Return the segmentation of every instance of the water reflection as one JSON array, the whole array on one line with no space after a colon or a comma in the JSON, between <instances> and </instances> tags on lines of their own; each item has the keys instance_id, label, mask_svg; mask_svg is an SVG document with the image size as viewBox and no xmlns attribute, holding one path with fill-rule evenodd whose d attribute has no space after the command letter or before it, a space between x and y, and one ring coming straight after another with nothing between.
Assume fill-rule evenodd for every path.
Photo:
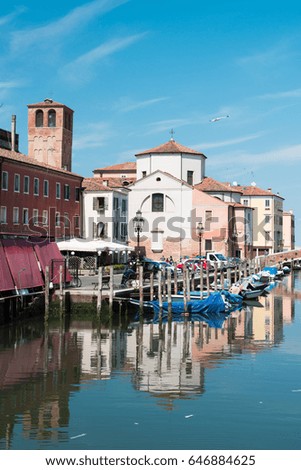
<instances>
[{"instance_id":1,"label":"water reflection","mask_svg":"<svg viewBox=\"0 0 301 470\"><path fill-rule=\"evenodd\" d=\"M171 410L176 400L197 398L206 393L206 371L222 367L226 362L243 354L256 354L279 345L284 339L283 332L284 324L291 323L294 319L295 300L301 298L300 274L296 273L287 278L266 297L260 297L260 303L251 303L228 317L221 328L212 328L204 322L193 322L186 320L181 323L152 324L134 320L121 311L112 317L104 314L100 320L93 316L71 314L70 318L52 321L47 324L36 321L0 330L0 397L0 448L26 448L26 441L61 442L68 439L68 429L70 418L70 401L72 396L82 390L86 382L115 379L118 388L118 374L122 373L131 379L133 390L151 395L157 399L157 403Z\"/></svg>"}]
</instances>

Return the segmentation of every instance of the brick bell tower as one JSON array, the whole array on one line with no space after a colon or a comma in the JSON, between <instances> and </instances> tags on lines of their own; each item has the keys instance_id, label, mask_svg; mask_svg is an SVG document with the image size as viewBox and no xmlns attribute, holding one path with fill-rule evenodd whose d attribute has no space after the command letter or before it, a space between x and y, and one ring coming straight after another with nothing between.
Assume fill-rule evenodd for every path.
<instances>
[{"instance_id":1,"label":"brick bell tower","mask_svg":"<svg viewBox=\"0 0 301 470\"><path fill-rule=\"evenodd\" d=\"M73 110L62 104L46 98L43 102L28 105L28 156L42 163L65 170L71 171L72 163L72 146L73 124Z\"/></svg>"}]
</instances>

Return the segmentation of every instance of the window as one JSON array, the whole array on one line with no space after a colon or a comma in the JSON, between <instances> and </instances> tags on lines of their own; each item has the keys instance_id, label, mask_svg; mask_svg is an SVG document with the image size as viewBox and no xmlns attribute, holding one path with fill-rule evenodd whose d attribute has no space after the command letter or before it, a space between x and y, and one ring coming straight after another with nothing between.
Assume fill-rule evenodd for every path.
<instances>
[{"instance_id":1,"label":"window","mask_svg":"<svg viewBox=\"0 0 301 470\"><path fill-rule=\"evenodd\" d=\"M187 183L192 186L193 184L193 174L194 172L190 170L188 170L187 173Z\"/></svg>"},{"instance_id":2,"label":"window","mask_svg":"<svg viewBox=\"0 0 301 470\"><path fill-rule=\"evenodd\" d=\"M34 195L37 196L39 195L39 180L38 178L34 178Z\"/></svg>"},{"instance_id":3,"label":"window","mask_svg":"<svg viewBox=\"0 0 301 470\"><path fill-rule=\"evenodd\" d=\"M70 198L70 186L67 184L65 184L64 187L64 198L65 200L69 200Z\"/></svg>"},{"instance_id":4,"label":"window","mask_svg":"<svg viewBox=\"0 0 301 470\"><path fill-rule=\"evenodd\" d=\"M49 182L48 180L44 180L44 184L43 191L44 197L48 197L49 195Z\"/></svg>"},{"instance_id":5,"label":"window","mask_svg":"<svg viewBox=\"0 0 301 470\"><path fill-rule=\"evenodd\" d=\"M19 222L19 209L18 207L14 207L13 210L13 224L18 224Z\"/></svg>"},{"instance_id":6,"label":"window","mask_svg":"<svg viewBox=\"0 0 301 470\"><path fill-rule=\"evenodd\" d=\"M101 213L105 213L103 212L108 209L108 198L106 197L94 197L93 200L93 210L96 210Z\"/></svg>"},{"instance_id":7,"label":"window","mask_svg":"<svg viewBox=\"0 0 301 470\"><path fill-rule=\"evenodd\" d=\"M29 221L29 210L27 208L23 208L23 216L22 218L23 224L27 225Z\"/></svg>"},{"instance_id":8,"label":"window","mask_svg":"<svg viewBox=\"0 0 301 470\"><path fill-rule=\"evenodd\" d=\"M55 217L55 226L58 227L60 226L60 213L58 212L56 212Z\"/></svg>"},{"instance_id":9,"label":"window","mask_svg":"<svg viewBox=\"0 0 301 470\"><path fill-rule=\"evenodd\" d=\"M127 212L127 200L123 199L122 200L122 204L121 209L123 214Z\"/></svg>"},{"instance_id":10,"label":"window","mask_svg":"<svg viewBox=\"0 0 301 470\"><path fill-rule=\"evenodd\" d=\"M8 172L6 171L2 171L2 190L8 190Z\"/></svg>"},{"instance_id":11,"label":"window","mask_svg":"<svg viewBox=\"0 0 301 470\"><path fill-rule=\"evenodd\" d=\"M146 171L142 171L142 178L145 178L147 174L147 172Z\"/></svg>"},{"instance_id":12,"label":"window","mask_svg":"<svg viewBox=\"0 0 301 470\"><path fill-rule=\"evenodd\" d=\"M60 199L61 195L61 187L60 183L56 183L56 199Z\"/></svg>"},{"instance_id":13,"label":"window","mask_svg":"<svg viewBox=\"0 0 301 470\"><path fill-rule=\"evenodd\" d=\"M75 215L74 218L74 227L78 229L80 225L79 226L79 222L80 220L79 215Z\"/></svg>"},{"instance_id":14,"label":"window","mask_svg":"<svg viewBox=\"0 0 301 470\"><path fill-rule=\"evenodd\" d=\"M29 176L24 176L24 185L23 190L25 194L29 194L29 185L30 181Z\"/></svg>"},{"instance_id":15,"label":"window","mask_svg":"<svg viewBox=\"0 0 301 470\"><path fill-rule=\"evenodd\" d=\"M14 177L14 192L20 192L20 176L19 174L15 174Z\"/></svg>"},{"instance_id":16,"label":"window","mask_svg":"<svg viewBox=\"0 0 301 470\"><path fill-rule=\"evenodd\" d=\"M33 209L33 225L39 225L39 219L38 221L39 214L38 209Z\"/></svg>"},{"instance_id":17,"label":"window","mask_svg":"<svg viewBox=\"0 0 301 470\"><path fill-rule=\"evenodd\" d=\"M114 197L113 200L113 208L114 210L118 210L119 208L119 201L118 197Z\"/></svg>"},{"instance_id":18,"label":"window","mask_svg":"<svg viewBox=\"0 0 301 470\"><path fill-rule=\"evenodd\" d=\"M247 199L243 199L242 203L244 204L242 205L248 206L249 205L249 201Z\"/></svg>"},{"instance_id":19,"label":"window","mask_svg":"<svg viewBox=\"0 0 301 470\"><path fill-rule=\"evenodd\" d=\"M56 127L56 114L55 110L49 110L48 113L48 127Z\"/></svg>"},{"instance_id":20,"label":"window","mask_svg":"<svg viewBox=\"0 0 301 470\"><path fill-rule=\"evenodd\" d=\"M118 239L119 235L119 224L118 222L114 222L113 229L113 237L116 239Z\"/></svg>"},{"instance_id":21,"label":"window","mask_svg":"<svg viewBox=\"0 0 301 470\"><path fill-rule=\"evenodd\" d=\"M205 251L212 251L212 240L208 239L205 239Z\"/></svg>"},{"instance_id":22,"label":"window","mask_svg":"<svg viewBox=\"0 0 301 470\"><path fill-rule=\"evenodd\" d=\"M7 222L7 207L5 206L1 206L0 215L0 223L2 224L6 224Z\"/></svg>"},{"instance_id":23,"label":"window","mask_svg":"<svg viewBox=\"0 0 301 470\"><path fill-rule=\"evenodd\" d=\"M265 215L265 224L266 224L270 223L271 217L270 215Z\"/></svg>"},{"instance_id":24,"label":"window","mask_svg":"<svg viewBox=\"0 0 301 470\"><path fill-rule=\"evenodd\" d=\"M44 225L48 225L48 210L43 210L42 223Z\"/></svg>"},{"instance_id":25,"label":"window","mask_svg":"<svg viewBox=\"0 0 301 470\"><path fill-rule=\"evenodd\" d=\"M37 110L36 112L35 119L35 123L36 127L43 127L43 111L41 110Z\"/></svg>"},{"instance_id":26,"label":"window","mask_svg":"<svg viewBox=\"0 0 301 470\"><path fill-rule=\"evenodd\" d=\"M81 188L77 187L75 189L75 201L78 202L80 201L80 189Z\"/></svg>"},{"instance_id":27,"label":"window","mask_svg":"<svg viewBox=\"0 0 301 470\"><path fill-rule=\"evenodd\" d=\"M270 201L271 200L267 199L265 201L265 208L268 209L270 208Z\"/></svg>"},{"instance_id":28,"label":"window","mask_svg":"<svg viewBox=\"0 0 301 470\"><path fill-rule=\"evenodd\" d=\"M125 241L127 237L127 224L122 222L120 225L120 230L121 240Z\"/></svg>"},{"instance_id":29,"label":"window","mask_svg":"<svg viewBox=\"0 0 301 470\"><path fill-rule=\"evenodd\" d=\"M93 223L93 237L96 238L103 238L107 237L107 223L101 222L97 223Z\"/></svg>"},{"instance_id":30,"label":"window","mask_svg":"<svg viewBox=\"0 0 301 470\"><path fill-rule=\"evenodd\" d=\"M164 210L164 195L160 193L156 193L152 195L152 212L163 212Z\"/></svg>"}]
</instances>

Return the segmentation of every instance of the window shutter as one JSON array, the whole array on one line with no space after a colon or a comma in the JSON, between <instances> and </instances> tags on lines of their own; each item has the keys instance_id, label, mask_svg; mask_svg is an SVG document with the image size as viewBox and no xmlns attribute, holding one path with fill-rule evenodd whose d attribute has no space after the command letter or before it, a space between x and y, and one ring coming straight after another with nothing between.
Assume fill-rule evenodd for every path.
<instances>
[{"instance_id":1,"label":"window shutter","mask_svg":"<svg viewBox=\"0 0 301 470\"><path fill-rule=\"evenodd\" d=\"M93 197L93 210L97 210L98 208L98 199L97 197Z\"/></svg>"}]
</instances>

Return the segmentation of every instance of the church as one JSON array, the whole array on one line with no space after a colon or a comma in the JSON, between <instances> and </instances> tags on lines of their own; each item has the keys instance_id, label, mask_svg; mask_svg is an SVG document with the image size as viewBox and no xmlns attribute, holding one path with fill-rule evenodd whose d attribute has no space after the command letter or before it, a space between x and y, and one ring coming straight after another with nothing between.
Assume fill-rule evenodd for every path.
<instances>
[{"instance_id":1,"label":"church","mask_svg":"<svg viewBox=\"0 0 301 470\"><path fill-rule=\"evenodd\" d=\"M129 243L141 253L152 259L158 259L171 256L175 261L185 256L205 255L209 251L221 252L226 256L246 258L252 255L252 208L240 204L242 192L239 188L226 183L220 183L210 178L206 178L205 166L207 157L202 153L187 147L175 141L172 137L169 141L163 144L136 154L137 163L136 172L137 180L129 185ZM137 231L137 214L142 220Z\"/></svg>"}]
</instances>

